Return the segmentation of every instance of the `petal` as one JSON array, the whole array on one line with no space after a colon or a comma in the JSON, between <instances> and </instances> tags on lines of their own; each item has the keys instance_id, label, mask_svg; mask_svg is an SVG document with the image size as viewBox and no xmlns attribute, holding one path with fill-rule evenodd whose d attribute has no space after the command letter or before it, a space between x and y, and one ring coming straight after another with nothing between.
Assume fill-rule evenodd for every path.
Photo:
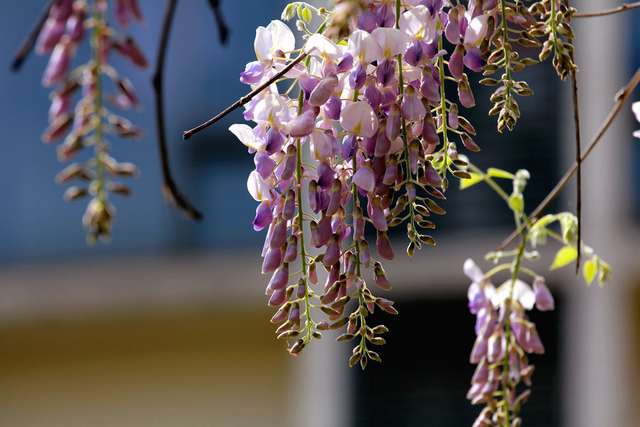
<instances>
[{"instance_id":1,"label":"petal","mask_svg":"<svg viewBox=\"0 0 640 427\"><path fill-rule=\"evenodd\" d=\"M346 130L352 134L367 138L373 136L378 129L378 119L372 107L365 101L359 101L346 105L342 110L340 120L341 126Z\"/></svg>"},{"instance_id":2,"label":"petal","mask_svg":"<svg viewBox=\"0 0 640 427\"><path fill-rule=\"evenodd\" d=\"M348 42L348 51L357 62L361 64L367 64L380 59L383 57L381 48L372 35L365 31L361 30L355 30L350 36Z\"/></svg>"},{"instance_id":3,"label":"petal","mask_svg":"<svg viewBox=\"0 0 640 427\"><path fill-rule=\"evenodd\" d=\"M281 21L277 20L273 20L266 29L271 32L273 39L273 45L271 49L271 53L275 53L276 50L280 50L286 53L291 51L295 49L295 37L289 27Z\"/></svg>"},{"instance_id":4,"label":"petal","mask_svg":"<svg viewBox=\"0 0 640 427\"><path fill-rule=\"evenodd\" d=\"M267 28L261 26L256 29L256 36L254 40L254 49L256 54L257 60L265 62L272 60L271 53L271 48L273 44L273 38L271 32L267 30Z\"/></svg>"},{"instance_id":5,"label":"petal","mask_svg":"<svg viewBox=\"0 0 640 427\"><path fill-rule=\"evenodd\" d=\"M482 40L485 36L487 31L488 15L479 15L472 19L469 23L466 29L464 40L464 44L468 46L473 46L478 47Z\"/></svg>"},{"instance_id":6,"label":"petal","mask_svg":"<svg viewBox=\"0 0 640 427\"><path fill-rule=\"evenodd\" d=\"M316 33L309 37L305 46L305 51L309 54L314 54L322 56L323 59L327 58L335 61L339 61L343 58L343 53L336 43L324 36Z\"/></svg>"},{"instance_id":7,"label":"petal","mask_svg":"<svg viewBox=\"0 0 640 427\"><path fill-rule=\"evenodd\" d=\"M244 145L257 151L263 150L266 145L266 140L257 138L252 128L245 124L234 124L229 127L229 129Z\"/></svg>"},{"instance_id":8,"label":"petal","mask_svg":"<svg viewBox=\"0 0 640 427\"><path fill-rule=\"evenodd\" d=\"M473 260L469 258L464 262L463 269L465 275L475 283L482 283L485 279L484 275L480 268L477 266Z\"/></svg>"},{"instance_id":9,"label":"petal","mask_svg":"<svg viewBox=\"0 0 640 427\"><path fill-rule=\"evenodd\" d=\"M381 48L384 57L389 59L399 54L404 54L408 48L411 42L409 36L399 29L391 28L378 28L371 34Z\"/></svg>"},{"instance_id":10,"label":"petal","mask_svg":"<svg viewBox=\"0 0 640 427\"><path fill-rule=\"evenodd\" d=\"M269 187L264 180L255 169L249 176L247 183L247 188L252 197L257 201L265 202L266 201L271 202L273 201Z\"/></svg>"}]
</instances>

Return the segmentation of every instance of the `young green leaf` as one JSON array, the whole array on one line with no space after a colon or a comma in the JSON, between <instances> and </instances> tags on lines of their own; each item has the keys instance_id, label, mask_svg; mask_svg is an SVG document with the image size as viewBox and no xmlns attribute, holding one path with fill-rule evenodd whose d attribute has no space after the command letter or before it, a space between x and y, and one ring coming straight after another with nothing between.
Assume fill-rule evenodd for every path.
<instances>
[{"instance_id":1,"label":"young green leaf","mask_svg":"<svg viewBox=\"0 0 640 427\"><path fill-rule=\"evenodd\" d=\"M585 262L583 268L583 273L585 280L587 283L587 285L591 285L591 284L595 277L597 272L597 267L595 261L592 259Z\"/></svg>"},{"instance_id":2,"label":"young green leaf","mask_svg":"<svg viewBox=\"0 0 640 427\"><path fill-rule=\"evenodd\" d=\"M509 179L513 179L514 175L506 171L500 169L494 168L489 168L487 171L487 175L491 177Z\"/></svg>"},{"instance_id":3,"label":"young green leaf","mask_svg":"<svg viewBox=\"0 0 640 427\"><path fill-rule=\"evenodd\" d=\"M577 249L572 246L565 246L558 251L552 264L549 270L554 270L562 267L576 260L577 256Z\"/></svg>"},{"instance_id":4,"label":"young green leaf","mask_svg":"<svg viewBox=\"0 0 640 427\"><path fill-rule=\"evenodd\" d=\"M461 179L460 182L460 189L462 190L467 188L482 181L483 179L481 175L476 173L470 172L471 177L466 179Z\"/></svg>"}]
</instances>

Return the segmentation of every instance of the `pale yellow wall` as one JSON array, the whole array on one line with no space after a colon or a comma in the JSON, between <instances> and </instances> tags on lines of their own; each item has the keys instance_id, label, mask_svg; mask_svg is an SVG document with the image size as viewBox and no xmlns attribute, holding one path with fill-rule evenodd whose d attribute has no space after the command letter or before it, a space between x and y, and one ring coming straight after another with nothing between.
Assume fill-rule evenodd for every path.
<instances>
[{"instance_id":1,"label":"pale yellow wall","mask_svg":"<svg viewBox=\"0 0 640 427\"><path fill-rule=\"evenodd\" d=\"M282 342L275 341L274 328L268 321L272 313L267 308L259 312L226 312L212 306L194 313L136 314L132 313L103 318L82 317L72 320L41 319L36 323L0 324L0 425L9 427L100 427L281 426L286 416L287 364L288 357Z\"/></svg>"}]
</instances>

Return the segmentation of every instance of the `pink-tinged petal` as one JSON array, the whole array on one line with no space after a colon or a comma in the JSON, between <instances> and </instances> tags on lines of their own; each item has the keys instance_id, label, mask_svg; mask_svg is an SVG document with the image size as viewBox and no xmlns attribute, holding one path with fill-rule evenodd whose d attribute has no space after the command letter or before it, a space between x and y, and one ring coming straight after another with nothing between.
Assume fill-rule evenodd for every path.
<instances>
[{"instance_id":1,"label":"pink-tinged petal","mask_svg":"<svg viewBox=\"0 0 640 427\"><path fill-rule=\"evenodd\" d=\"M382 207L381 202L379 197L374 197L376 198L369 199L368 209L368 213L374 227L379 231L386 231L388 227L384 211Z\"/></svg>"},{"instance_id":2,"label":"pink-tinged petal","mask_svg":"<svg viewBox=\"0 0 640 427\"><path fill-rule=\"evenodd\" d=\"M427 111L419 97L417 95L415 90L413 86L409 85L406 89L402 99L401 110L402 114L407 121L420 121L426 117Z\"/></svg>"},{"instance_id":3,"label":"pink-tinged petal","mask_svg":"<svg viewBox=\"0 0 640 427\"><path fill-rule=\"evenodd\" d=\"M390 242L386 232L378 231L377 244L377 249L380 256L388 260L394 260L395 256Z\"/></svg>"},{"instance_id":4,"label":"pink-tinged petal","mask_svg":"<svg viewBox=\"0 0 640 427\"><path fill-rule=\"evenodd\" d=\"M448 16L448 21L446 25L445 32L445 36L448 41L453 44L459 43L460 37L460 27L458 17L458 9L454 8L449 11Z\"/></svg>"},{"instance_id":5,"label":"pink-tinged petal","mask_svg":"<svg viewBox=\"0 0 640 427\"><path fill-rule=\"evenodd\" d=\"M404 54L408 48L411 42L411 40L408 35L399 29L391 28L376 28L371 35L376 41L382 50L383 57L387 59L391 59L399 54Z\"/></svg>"},{"instance_id":6,"label":"pink-tinged petal","mask_svg":"<svg viewBox=\"0 0 640 427\"><path fill-rule=\"evenodd\" d=\"M50 87L60 82L66 75L69 69L71 62L70 52L71 46L66 43L58 43L54 49L44 73L42 81L43 86Z\"/></svg>"},{"instance_id":7,"label":"pink-tinged petal","mask_svg":"<svg viewBox=\"0 0 640 427\"><path fill-rule=\"evenodd\" d=\"M267 254L264 258L261 270L262 274L269 274L274 272L281 265L282 261L282 251L279 249L270 249Z\"/></svg>"},{"instance_id":8,"label":"pink-tinged petal","mask_svg":"<svg viewBox=\"0 0 640 427\"><path fill-rule=\"evenodd\" d=\"M309 100L309 104L316 106L320 106L324 105L333 94L334 89L338 82L336 75L332 73L321 81L313 90L310 95Z\"/></svg>"},{"instance_id":9,"label":"pink-tinged petal","mask_svg":"<svg viewBox=\"0 0 640 427\"><path fill-rule=\"evenodd\" d=\"M470 48L464 56L463 61L465 66L470 69L476 72L482 72L482 64L481 51L477 48Z\"/></svg>"},{"instance_id":10,"label":"pink-tinged petal","mask_svg":"<svg viewBox=\"0 0 640 427\"><path fill-rule=\"evenodd\" d=\"M544 277L538 276L534 279L533 286L535 297L535 304L539 311L546 311L553 310L555 305L553 296L545 284Z\"/></svg>"},{"instance_id":11,"label":"pink-tinged petal","mask_svg":"<svg viewBox=\"0 0 640 427\"><path fill-rule=\"evenodd\" d=\"M65 22L50 18L48 18L45 23L40 33L36 43L36 53L39 55L43 55L49 53L53 50L60 40L65 31Z\"/></svg>"},{"instance_id":12,"label":"pink-tinged petal","mask_svg":"<svg viewBox=\"0 0 640 427\"><path fill-rule=\"evenodd\" d=\"M340 256L341 252L340 241L338 234L333 234L329 244L324 255L323 261L323 265L327 267L334 265L338 260Z\"/></svg>"},{"instance_id":13,"label":"pink-tinged petal","mask_svg":"<svg viewBox=\"0 0 640 427\"><path fill-rule=\"evenodd\" d=\"M253 222L254 230L259 231L269 226L273 220L273 216L270 203L264 202L257 206L255 218Z\"/></svg>"},{"instance_id":14,"label":"pink-tinged petal","mask_svg":"<svg viewBox=\"0 0 640 427\"><path fill-rule=\"evenodd\" d=\"M470 108L475 106L475 100L471 88L467 79L466 75L463 75L461 80L458 86L458 94L460 102L465 108Z\"/></svg>"},{"instance_id":15,"label":"pink-tinged petal","mask_svg":"<svg viewBox=\"0 0 640 427\"><path fill-rule=\"evenodd\" d=\"M348 51L358 64L367 64L382 59L383 53L380 46L370 33L358 29L351 33L348 42Z\"/></svg>"},{"instance_id":16,"label":"pink-tinged petal","mask_svg":"<svg viewBox=\"0 0 640 427\"><path fill-rule=\"evenodd\" d=\"M298 116L285 125L283 131L288 134L293 138L300 138L305 137L311 134L315 127L315 121L318 111L311 109L302 114L303 115Z\"/></svg>"},{"instance_id":17,"label":"pink-tinged petal","mask_svg":"<svg viewBox=\"0 0 640 427\"><path fill-rule=\"evenodd\" d=\"M470 358L470 362L474 364L478 363L486 356L488 347L487 344L487 339L482 335L477 337L471 352Z\"/></svg>"},{"instance_id":18,"label":"pink-tinged petal","mask_svg":"<svg viewBox=\"0 0 640 427\"><path fill-rule=\"evenodd\" d=\"M486 34L488 26L488 15L478 15L472 19L468 24L465 34L464 39L464 44L469 47L478 47L481 43Z\"/></svg>"},{"instance_id":19,"label":"pink-tinged petal","mask_svg":"<svg viewBox=\"0 0 640 427\"><path fill-rule=\"evenodd\" d=\"M455 49L453 54L451 55L448 66L449 71L454 78L458 80L462 78L464 70L464 66L463 59L464 48L462 44L458 44Z\"/></svg>"},{"instance_id":20,"label":"pink-tinged petal","mask_svg":"<svg viewBox=\"0 0 640 427\"><path fill-rule=\"evenodd\" d=\"M360 188L367 192L373 191L375 184L375 177L373 172L369 163L364 164L366 165L361 165L353 176L353 183L355 184Z\"/></svg>"},{"instance_id":21,"label":"pink-tinged petal","mask_svg":"<svg viewBox=\"0 0 640 427\"><path fill-rule=\"evenodd\" d=\"M242 83L251 85L256 84L260 82L264 73L264 63L260 61L254 61L247 64L245 68L245 71L240 74L240 80Z\"/></svg>"},{"instance_id":22,"label":"pink-tinged petal","mask_svg":"<svg viewBox=\"0 0 640 427\"><path fill-rule=\"evenodd\" d=\"M464 274L475 283L482 283L485 278L483 273L481 269L477 266L473 260L469 258L464 262L463 267Z\"/></svg>"},{"instance_id":23,"label":"pink-tinged petal","mask_svg":"<svg viewBox=\"0 0 640 427\"><path fill-rule=\"evenodd\" d=\"M378 119L372 107L365 101L358 101L347 105L342 109L340 123L343 129L354 135L368 138L373 136L378 129Z\"/></svg>"}]
</instances>

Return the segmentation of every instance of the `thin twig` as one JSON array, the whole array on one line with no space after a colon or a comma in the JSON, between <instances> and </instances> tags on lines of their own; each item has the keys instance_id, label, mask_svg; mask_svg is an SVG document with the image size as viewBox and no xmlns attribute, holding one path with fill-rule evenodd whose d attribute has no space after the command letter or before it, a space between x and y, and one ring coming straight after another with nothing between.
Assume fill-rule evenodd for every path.
<instances>
[{"instance_id":1,"label":"thin twig","mask_svg":"<svg viewBox=\"0 0 640 427\"><path fill-rule=\"evenodd\" d=\"M18 71L31 50L35 44L39 34L47 19L51 9L57 0L50 0L47 4L36 22L26 37L21 44L17 51L13 63L12 61L11 69L14 73Z\"/></svg>"},{"instance_id":2,"label":"thin twig","mask_svg":"<svg viewBox=\"0 0 640 427\"><path fill-rule=\"evenodd\" d=\"M579 160L584 161L608 129L614 120L632 92L640 82L640 67L626 86L625 86L616 94L615 99L616 103L594 137L581 155ZM539 217L565 186L569 180L578 169L578 163L574 162L559 182L531 214L529 218L533 221ZM515 230L512 234L503 241L496 249L496 251L504 250L519 234L520 230Z\"/></svg>"},{"instance_id":3,"label":"thin twig","mask_svg":"<svg viewBox=\"0 0 640 427\"><path fill-rule=\"evenodd\" d=\"M234 110L246 104L256 95L264 90L289 71L300 62L308 55L305 51L299 55L299 56L266 82L245 96L241 98L229 107L219 114L206 122L190 130L183 132L183 139L187 140L194 134L210 126L221 119Z\"/></svg>"},{"instance_id":4,"label":"thin twig","mask_svg":"<svg viewBox=\"0 0 640 427\"><path fill-rule=\"evenodd\" d=\"M571 74L574 109L575 135L576 141L576 147L577 181L576 185L577 195L577 204L576 208L577 224L577 254L575 268L576 276L578 276L580 271L582 232L582 193L581 189L582 183L582 164L581 153L582 151L581 144L580 120L579 109L577 73L575 68L572 68ZM574 51L573 49L569 51L571 62L575 64ZM566 0L567 7L570 7L570 0ZM570 22L570 18L567 20Z\"/></svg>"},{"instance_id":5,"label":"thin twig","mask_svg":"<svg viewBox=\"0 0 640 427\"><path fill-rule=\"evenodd\" d=\"M224 20L220 7L219 0L208 0L213 10L216 22L218 26L219 31L219 35L221 44L226 44L228 37L229 33L229 29Z\"/></svg>"},{"instance_id":6,"label":"thin twig","mask_svg":"<svg viewBox=\"0 0 640 427\"><path fill-rule=\"evenodd\" d=\"M153 84L155 95L155 105L159 152L160 152L163 181L163 192L166 198L172 200L179 209L185 213L189 219L202 220L202 215L179 191L170 171L169 158L167 147L164 119L164 99L162 86L164 65L168 43L168 39L171 25L178 0L168 0L165 12L155 71L153 79Z\"/></svg>"},{"instance_id":7,"label":"thin twig","mask_svg":"<svg viewBox=\"0 0 640 427\"><path fill-rule=\"evenodd\" d=\"M608 10L598 12L588 13L576 13L572 15L572 17L579 18L584 18L604 16L626 11L632 9L640 7L640 2L636 2L634 3L624 4L616 8Z\"/></svg>"}]
</instances>

